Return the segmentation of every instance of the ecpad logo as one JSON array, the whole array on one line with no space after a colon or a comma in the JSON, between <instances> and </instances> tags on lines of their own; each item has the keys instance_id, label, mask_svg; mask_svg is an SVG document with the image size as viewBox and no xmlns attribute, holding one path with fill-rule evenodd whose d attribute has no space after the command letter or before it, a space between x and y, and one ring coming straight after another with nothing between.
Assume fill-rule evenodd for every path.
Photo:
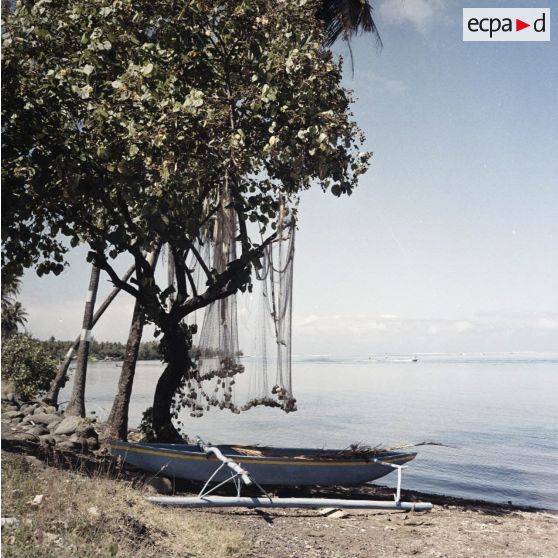
<instances>
[{"instance_id":1,"label":"ecpad logo","mask_svg":"<svg viewBox=\"0 0 558 558\"><path fill-rule=\"evenodd\" d=\"M463 41L550 41L550 8L463 8Z\"/></svg>"}]
</instances>

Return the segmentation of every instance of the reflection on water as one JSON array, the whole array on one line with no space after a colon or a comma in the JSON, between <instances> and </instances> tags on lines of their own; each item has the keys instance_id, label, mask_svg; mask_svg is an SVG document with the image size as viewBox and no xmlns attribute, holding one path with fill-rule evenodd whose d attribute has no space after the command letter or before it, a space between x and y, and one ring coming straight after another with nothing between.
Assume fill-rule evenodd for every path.
<instances>
[{"instance_id":1,"label":"reflection on water","mask_svg":"<svg viewBox=\"0 0 558 558\"><path fill-rule=\"evenodd\" d=\"M294 388L299 410L287 415L276 409L256 408L240 415L213 409L202 418L191 419L186 412L182 419L189 434L198 434L211 443L255 443L272 445L341 448L355 442L395 446L406 443L433 440L453 447L426 446L418 448L419 454L404 475L404 486L418 490L558 509L558 357L554 356L466 356L420 355L417 363L408 358L386 357L336 359L328 357L300 358L293 363ZM89 366L87 386L87 408L102 419L108 415L120 371L116 363L94 363ZM142 362L138 364L130 412L130 426L137 426L144 408L151 406L154 387L161 370L160 363ZM67 387L60 401L69 394Z\"/></svg>"}]
</instances>

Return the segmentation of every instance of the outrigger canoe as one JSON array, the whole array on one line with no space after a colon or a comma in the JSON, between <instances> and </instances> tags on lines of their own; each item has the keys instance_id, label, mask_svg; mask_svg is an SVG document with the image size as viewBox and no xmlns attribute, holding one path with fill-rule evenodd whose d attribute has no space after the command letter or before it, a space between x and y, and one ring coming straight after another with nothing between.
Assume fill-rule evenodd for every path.
<instances>
[{"instance_id":1,"label":"outrigger canoe","mask_svg":"<svg viewBox=\"0 0 558 558\"><path fill-rule=\"evenodd\" d=\"M416 452L402 452L374 450L368 453L318 449L222 445L216 446L224 456L233 460L237 463L262 485L302 486L307 485L356 485L375 480L391 473L399 465L403 465L415 458ZM151 473L193 481L206 482L210 477L213 482L223 482L230 478L230 472L226 467L216 471L223 463L213 455L208 455L197 445L148 443L133 443L114 441L110 445L112 454L129 464Z\"/></svg>"}]
</instances>

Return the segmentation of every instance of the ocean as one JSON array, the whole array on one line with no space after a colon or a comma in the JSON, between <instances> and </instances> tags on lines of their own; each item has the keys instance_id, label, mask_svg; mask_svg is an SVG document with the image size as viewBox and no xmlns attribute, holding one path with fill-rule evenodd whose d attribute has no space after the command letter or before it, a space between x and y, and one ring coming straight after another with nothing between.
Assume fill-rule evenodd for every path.
<instances>
[{"instance_id":1,"label":"ocean","mask_svg":"<svg viewBox=\"0 0 558 558\"><path fill-rule=\"evenodd\" d=\"M355 442L390 447L427 441L443 444L417 447L418 456L403 473L403 487L426 492L558 510L558 354L488 354L438 355L410 355L382 355L335 357L325 355L294 358L293 363L293 390L298 402L298 412L286 414L276 409L256 408L239 415L213 409L200 418L181 417L188 435L199 435L207 442L313 447L344 448ZM87 384L87 411L102 419L107 417L116 388L120 369L115 362L90 363ZM130 412L130 426L137 426L144 408L151 406L154 387L162 368L159 362L138 362ZM395 484L395 474L378 480L380 484ZM68 398L68 386L61 394L60 402Z\"/></svg>"}]
</instances>

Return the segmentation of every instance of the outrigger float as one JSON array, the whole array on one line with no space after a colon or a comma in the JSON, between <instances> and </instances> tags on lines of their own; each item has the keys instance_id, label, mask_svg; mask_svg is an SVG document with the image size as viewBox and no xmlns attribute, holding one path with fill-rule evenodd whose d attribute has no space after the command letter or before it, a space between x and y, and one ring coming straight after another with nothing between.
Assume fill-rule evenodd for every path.
<instances>
[{"instance_id":1,"label":"outrigger float","mask_svg":"<svg viewBox=\"0 0 558 558\"><path fill-rule=\"evenodd\" d=\"M111 442L111 453L130 464L152 473L193 481L206 482L197 497L165 496L148 497L149 501L158 505L195 508L206 507L295 508L388 509L411 511L425 511L433 508L431 503L401 502L401 490L402 470L417 454L413 452L375 451L368 453L359 453L342 450L326 450L295 448L279 448L248 446L212 446L197 437L197 445L173 444ZM397 486L393 501L310 498L282 498L270 496L263 486L357 485L383 477L393 471L397 471ZM229 482L234 484L237 496L227 497L210 495L216 490ZM241 496L242 486L253 486L260 490L261 495L254 497Z\"/></svg>"}]
</instances>

